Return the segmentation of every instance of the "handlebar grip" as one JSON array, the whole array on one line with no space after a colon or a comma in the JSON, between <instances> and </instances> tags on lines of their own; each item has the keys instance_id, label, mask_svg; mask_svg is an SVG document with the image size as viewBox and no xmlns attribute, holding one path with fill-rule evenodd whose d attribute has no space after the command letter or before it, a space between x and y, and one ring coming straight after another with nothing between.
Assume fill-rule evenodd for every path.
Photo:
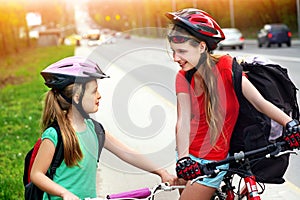
<instances>
[{"instance_id":1,"label":"handlebar grip","mask_svg":"<svg viewBox=\"0 0 300 200\"><path fill-rule=\"evenodd\" d=\"M129 198L145 198L151 195L151 190L148 188L142 188L140 189L134 190L126 192L125 192L114 194L107 195L106 199L112 199Z\"/></svg>"},{"instance_id":2,"label":"handlebar grip","mask_svg":"<svg viewBox=\"0 0 300 200\"><path fill-rule=\"evenodd\" d=\"M283 152L287 150L288 150L286 141L278 141L280 142L273 143L261 148L252 150L250 151L236 153L232 156L220 161L217 161L205 164L205 165L209 170L213 170L218 166L229 163L232 163L237 161L242 160L245 158L249 158L253 157L257 155L260 155L260 157L268 156L268 154L276 153L277 154L273 154L273 156L278 154L279 152Z\"/></svg>"},{"instance_id":3,"label":"handlebar grip","mask_svg":"<svg viewBox=\"0 0 300 200\"><path fill-rule=\"evenodd\" d=\"M287 144L287 142L283 140L283 141L276 142L278 145L283 146Z\"/></svg>"}]
</instances>

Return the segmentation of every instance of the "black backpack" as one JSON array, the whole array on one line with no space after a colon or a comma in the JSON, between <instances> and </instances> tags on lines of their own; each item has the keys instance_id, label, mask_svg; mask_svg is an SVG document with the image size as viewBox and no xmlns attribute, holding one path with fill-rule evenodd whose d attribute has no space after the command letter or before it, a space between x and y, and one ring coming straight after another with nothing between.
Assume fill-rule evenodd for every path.
<instances>
[{"instance_id":1,"label":"black backpack","mask_svg":"<svg viewBox=\"0 0 300 200\"><path fill-rule=\"evenodd\" d=\"M42 199L43 195L44 192L41 190L30 181L30 173L32 165L36 156L42 140L39 138L32 149L26 154L24 164L23 180L23 184L25 188L25 200L38 200ZM60 129L56 121L48 127L54 127L56 131L58 136L58 140L53 159L50 166L50 171L45 174L51 179L53 179L54 173L55 175L56 170L60 165L62 162L64 158L63 144ZM90 119L93 121L98 141L99 146L98 151L98 155L97 162L99 162L100 155L104 144L105 137L104 133L105 133L103 126L98 122L93 119ZM48 197L50 200L50 197L48 193Z\"/></svg>"},{"instance_id":2,"label":"black backpack","mask_svg":"<svg viewBox=\"0 0 300 200\"><path fill-rule=\"evenodd\" d=\"M240 106L238 119L234 129L230 145L230 154L241 151L248 151L263 147L278 140L281 140L283 135L284 127L269 118L255 109L246 99L242 94L241 85L242 71L244 71L252 84L256 87L263 97L278 107L294 119L299 119L299 109L297 101L297 89L293 82L289 78L287 70L279 65L259 57L252 57L247 60L239 64L234 57L232 66L233 76L233 82ZM251 170L259 182L280 184L286 182L283 178L289 164L289 154L287 154L274 158L265 158L251 161Z\"/></svg>"},{"instance_id":3,"label":"black backpack","mask_svg":"<svg viewBox=\"0 0 300 200\"><path fill-rule=\"evenodd\" d=\"M44 192L41 190L30 181L30 172L34 161L40 146L40 145L43 139L39 138L32 149L26 154L24 165L23 182L25 189L25 194L24 192L25 200L38 200L42 199L43 195ZM63 160L64 156L61 132L60 131L58 124L55 122L48 127L54 127L57 133L58 139L58 140L53 159L50 166L50 171L45 174L51 179L53 179L53 177L56 171L56 168L60 166L60 165ZM50 197L48 193L48 197L50 200Z\"/></svg>"},{"instance_id":4,"label":"black backpack","mask_svg":"<svg viewBox=\"0 0 300 200\"><path fill-rule=\"evenodd\" d=\"M283 68L279 65L274 63L270 64L260 62L254 58L250 61L239 64L234 57L232 65L233 79L234 87L240 106L238 119L234 129L230 143L230 154L242 151L248 151L267 146L269 144L282 138L283 127L255 109L245 98L242 93L241 86L242 72L244 71L251 82L265 98L288 114L294 119L299 119L299 111L296 94L298 90L290 79L287 73L287 69ZM251 160L251 170L259 182L268 183L275 183L279 184L284 182L283 176L289 164L289 155L286 154L279 157L267 159ZM189 70L185 75L186 79L190 84L193 74L196 70ZM232 164L231 167L234 168L239 166Z\"/></svg>"}]
</instances>

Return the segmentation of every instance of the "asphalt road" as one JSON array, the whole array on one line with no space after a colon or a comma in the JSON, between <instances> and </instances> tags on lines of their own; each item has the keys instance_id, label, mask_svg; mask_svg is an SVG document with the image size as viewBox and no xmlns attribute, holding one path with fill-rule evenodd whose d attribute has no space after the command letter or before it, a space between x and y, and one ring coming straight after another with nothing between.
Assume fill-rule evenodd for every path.
<instances>
[{"instance_id":1,"label":"asphalt road","mask_svg":"<svg viewBox=\"0 0 300 200\"><path fill-rule=\"evenodd\" d=\"M111 133L115 135L129 146L134 148L162 167L166 167L169 171L174 173L175 155L175 150L174 129L176 117L176 100L174 84L175 75L179 67L173 63L170 55L168 51L168 46L166 40L162 39L149 39L133 37L129 40L119 38L115 44L108 44L95 47L89 47L84 44L76 50L76 54L93 58L99 62L101 67L111 78L107 80L100 81L99 85L102 96L100 106L100 110L95 116ZM98 190L100 194L124 191L139 188L143 186L152 186L159 182L159 178L134 168L117 159L108 152L104 151L102 157L102 161L99 170ZM227 53L233 56L244 55L258 55L266 57L278 63L287 68L292 79L296 85L300 85L299 71L300 63L300 44L297 40L291 48L284 47L280 48L263 48L259 49L256 45L255 41L247 41L244 50L231 50L215 51L215 53ZM300 156L292 156L290 165L286 174L286 181L296 190L300 190L299 180L300 160ZM178 195L176 191L168 194L161 194L163 199L176 199Z\"/></svg>"},{"instance_id":2,"label":"asphalt road","mask_svg":"<svg viewBox=\"0 0 300 200\"><path fill-rule=\"evenodd\" d=\"M128 40L118 38L116 44L103 45L89 48L83 40L82 46L77 48L75 54L90 57L98 61L101 67L111 78L107 80L100 81L99 88L102 95L99 112L94 117L101 121L105 128L129 146L137 150L162 167L166 168L174 174L175 154L175 146L174 131L176 116L176 101L174 83L176 73L179 68L172 60L166 39L150 39L133 37ZM105 150L101 157L99 171L97 191L102 197L106 194L134 189L146 186L152 186L160 182L158 177L134 168L117 159ZM255 40L247 40L244 50L234 50L226 49L222 51L215 51L215 53L227 53L233 56L244 55L257 55L264 56L280 64L288 69L291 78L296 86L300 86L300 45L300 41L292 41L292 47L284 47L258 48ZM284 190L294 197L288 200L299 199L300 184L299 180L300 162L300 156L292 156L288 170L285 176L288 184ZM82 33L90 27L91 21L81 7L81 13L77 13L77 30ZM272 196L277 192L283 189L274 187L263 199L286 199L286 194ZM176 199L178 196L177 191L161 195L161 199Z\"/></svg>"}]
</instances>

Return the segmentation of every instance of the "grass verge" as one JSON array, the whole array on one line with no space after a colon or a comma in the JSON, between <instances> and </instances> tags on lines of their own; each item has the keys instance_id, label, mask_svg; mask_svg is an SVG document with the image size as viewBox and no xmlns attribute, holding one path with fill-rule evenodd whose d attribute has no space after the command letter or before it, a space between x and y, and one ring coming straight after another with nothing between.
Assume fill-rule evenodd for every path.
<instances>
[{"instance_id":1,"label":"grass verge","mask_svg":"<svg viewBox=\"0 0 300 200\"><path fill-rule=\"evenodd\" d=\"M46 86L44 86L40 71L50 64L60 59L74 54L74 46L60 46L58 47L46 47L28 50L27 52L11 57L1 58L0 65L1 82L0 89L0 138L0 199L24 199L23 195L24 189L22 180L23 176L23 168L25 156L40 135L40 120L42 109L43 94L48 90Z\"/></svg>"}]
</instances>

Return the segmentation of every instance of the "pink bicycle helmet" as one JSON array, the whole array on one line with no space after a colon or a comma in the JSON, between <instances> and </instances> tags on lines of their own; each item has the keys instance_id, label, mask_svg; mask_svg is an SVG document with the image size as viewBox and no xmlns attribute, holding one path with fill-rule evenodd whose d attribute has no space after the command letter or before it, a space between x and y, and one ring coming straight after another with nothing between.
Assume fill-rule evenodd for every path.
<instances>
[{"instance_id":1,"label":"pink bicycle helmet","mask_svg":"<svg viewBox=\"0 0 300 200\"><path fill-rule=\"evenodd\" d=\"M52 64L42 71L41 74L45 80L45 84L50 88L52 88L60 90L73 83L84 83L89 81L95 79L109 78L109 76L105 75L100 68L96 63L88 59L76 56L71 56L73 57L68 57L61 60L57 62Z\"/></svg>"},{"instance_id":2,"label":"pink bicycle helmet","mask_svg":"<svg viewBox=\"0 0 300 200\"><path fill-rule=\"evenodd\" d=\"M207 45L209 50L213 50L217 48L217 45L220 41L225 39L225 36L219 25L217 23L207 12L198 9L192 8L188 8L175 12L170 12L166 13L166 15L174 24L179 26L183 28L189 32L191 34L200 40L205 41Z\"/></svg>"}]
</instances>

